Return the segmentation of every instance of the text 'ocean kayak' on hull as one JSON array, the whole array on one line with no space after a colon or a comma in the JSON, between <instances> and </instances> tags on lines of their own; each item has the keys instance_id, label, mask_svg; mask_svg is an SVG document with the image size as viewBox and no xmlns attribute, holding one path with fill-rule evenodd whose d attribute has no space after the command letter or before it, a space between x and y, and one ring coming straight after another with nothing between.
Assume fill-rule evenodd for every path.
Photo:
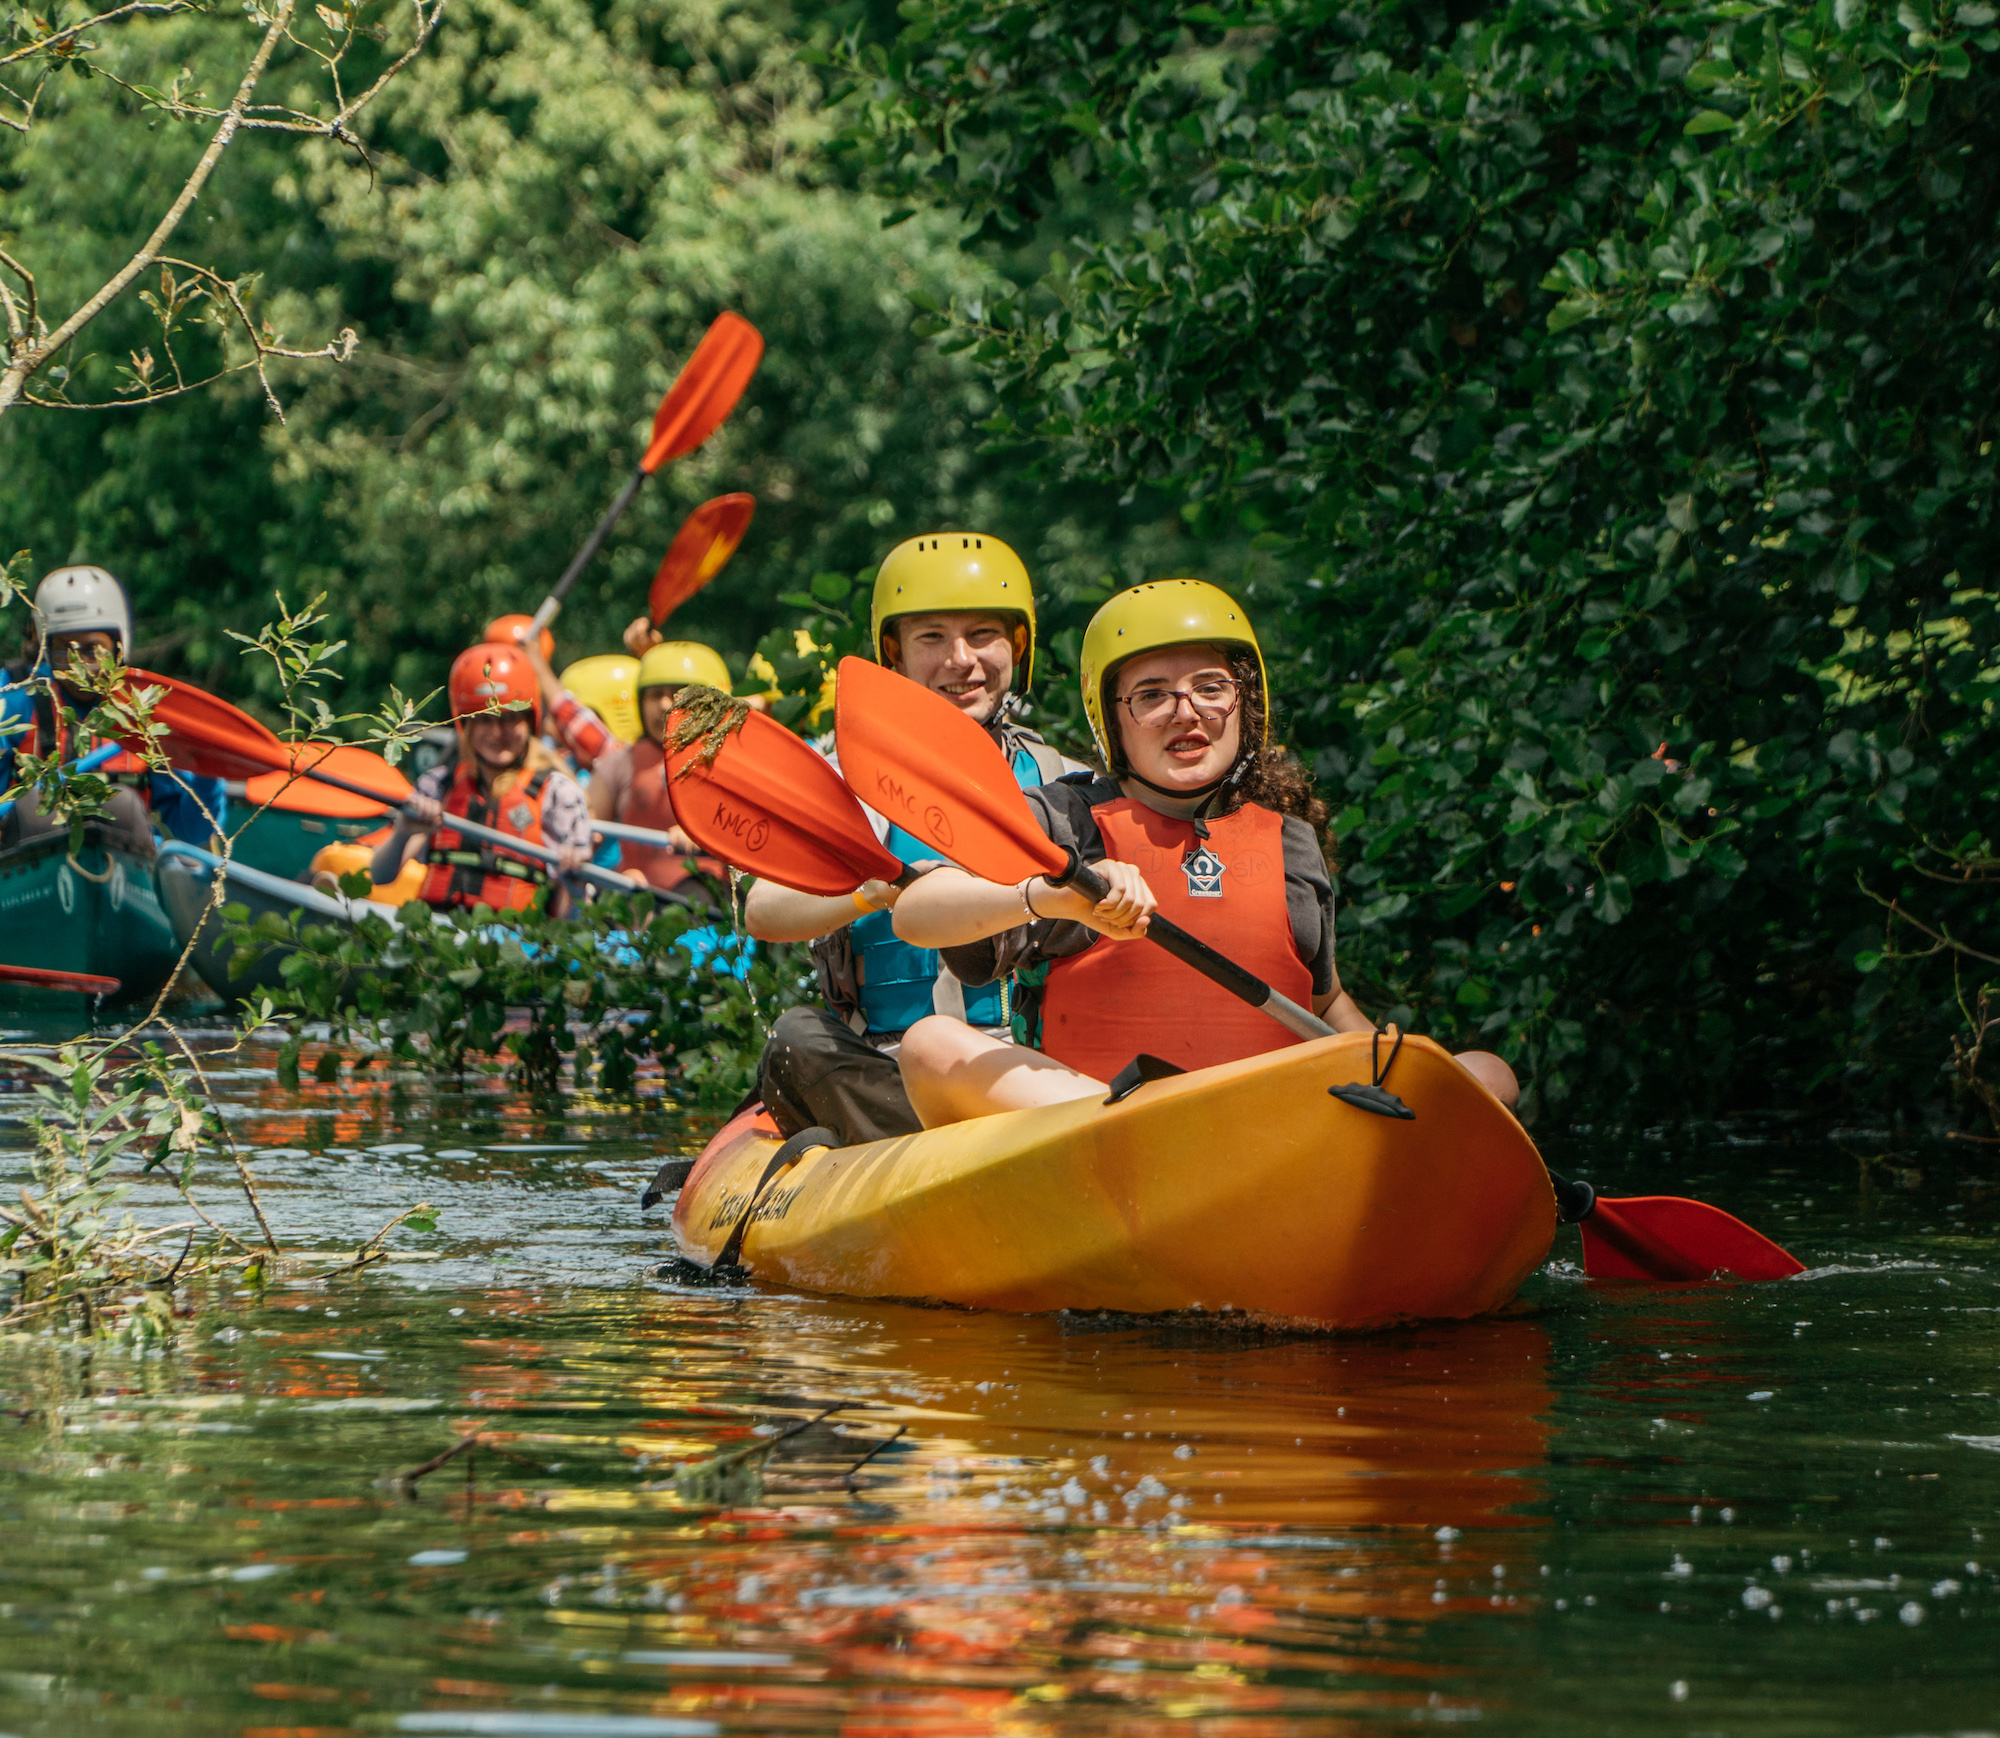
<instances>
[{"instance_id":1,"label":"text 'ocean kayak' on hull","mask_svg":"<svg viewBox=\"0 0 2000 1738\"><path fill-rule=\"evenodd\" d=\"M698 1265L713 1266L747 1209L753 1213L737 1257L754 1277L839 1295L923 1299L1008 1311L1233 1312L1281 1323L1340 1330L1479 1315L1504 1305L1548 1254L1557 1225L1555 1198L1541 1157L1518 1122L1434 1042L1407 1038L1384 1085L1416 1113L1413 1121L1379 1115L1330 1096L1328 1087L1372 1082L1371 1037L1351 1033L1153 1082L1111 1107L1096 1099L998 1115L863 1146L809 1151L759 1189L780 1137L762 1115L743 1114L716 1134L679 1193L672 1224L683 1254Z\"/></svg>"}]
</instances>

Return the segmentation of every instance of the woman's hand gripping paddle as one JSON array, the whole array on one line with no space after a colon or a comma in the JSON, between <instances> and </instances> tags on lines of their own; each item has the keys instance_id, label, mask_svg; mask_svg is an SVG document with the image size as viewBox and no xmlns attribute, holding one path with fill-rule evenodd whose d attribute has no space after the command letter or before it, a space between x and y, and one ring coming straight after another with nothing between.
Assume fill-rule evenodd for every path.
<instances>
[{"instance_id":1,"label":"woman's hand gripping paddle","mask_svg":"<svg viewBox=\"0 0 2000 1738\"><path fill-rule=\"evenodd\" d=\"M310 779L378 806L378 811L399 807L414 794L406 777L382 760L365 767L347 761L348 777L325 769L338 751L338 744L285 744L258 721L228 703L169 677L135 669L128 672L135 686L166 690L151 710L152 723L162 733L153 739L172 762L207 776L248 779L272 772ZM448 821L454 831L524 859L560 868L560 856L556 850L453 816ZM586 864L573 873L606 891L629 894L635 890L633 882ZM145 739L135 733L129 746L144 747Z\"/></svg>"},{"instance_id":2,"label":"woman's hand gripping paddle","mask_svg":"<svg viewBox=\"0 0 2000 1738\"><path fill-rule=\"evenodd\" d=\"M534 616L530 634L538 634L553 619L576 580L592 560L648 476L668 462L696 448L715 431L735 407L762 357L763 341L757 330L737 314L726 312L716 318L666 394L655 415L649 443L633 473Z\"/></svg>"},{"instance_id":3,"label":"woman's hand gripping paddle","mask_svg":"<svg viewBox=\"0 0 2000 1738\"><path fill-rule=\"evenodd\" d=\"M975 875L1004 885L1038 873L1100 898L1105 884L1044 835L990 733L950 703L884 668L850 657L840 665L836 727L841 763L849 781L871 806ZM1631 1277L1667 1281L1706 1280L1725 1273L1747 1280L1778 1278L1802 1271L1802 1264L1730 1215L1696 1201L1672 1197L1599 1199L1589 1187L1552 1177L1563 1221L1582 1223L1587 1273L1592 1277ZM1305 1038L1333 1036L1336 1030L1199 941L1154 916L1146 934L1196 970Z\"/></svg>"},{"instance_id":4,"label":"woman's hand gripping paddle","mask_svg":"<svg viewBox=\"0 0 2000 1738\"><path fill-rule=\"evenodd\" d=\"M732 493L713 498L691 512L678 531L655 576L650 589L648 612L655 629L663 626L672 613L708 584L734 556L755 513L755 497L747 493Z\"/></svg>"},{"instance_id":5,"label":"woman's hand gripping paddle","mask_svg":"<svg viewBox=\"0 0 2000 1738\"><path fill-rule=\"evenodd\" d=\"M1058 886L1072 885L1095 901L1109 890L1095 871L1049 840L1035 821L1001 749L984 727L937 694L879 665L850 656L839 666L835 729L843 773L863 800L910 834L936 847L939 855L990 881L1009 885L1039 873ZM1146 937L1302 1038L1326 1036L1331 1027L1157 913L1149 920Z\"/></svg>"},{"instance_id":6,"label":"woman's hand gripping paddle","mask_svg":"<svg viewBox=\"0 0 2000 1738\"><path fill-rule=\"evenodd\" d=\"M900 881L909 871L879 843L858 801L840 775L817 751L772 719L714 690L691 686L678 692L667 735L667 772L680 825L705 853L764 879L806 893L834 896L851 893L868 880Z\"/></svg>"}]
</instances>

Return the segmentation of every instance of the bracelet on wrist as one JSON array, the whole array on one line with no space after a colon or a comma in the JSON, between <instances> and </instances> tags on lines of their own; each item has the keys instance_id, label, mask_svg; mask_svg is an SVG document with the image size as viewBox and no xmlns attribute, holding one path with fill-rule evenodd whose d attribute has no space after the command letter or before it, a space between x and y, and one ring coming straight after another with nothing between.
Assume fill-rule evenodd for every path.
<instances>
[{"instance_id":1,"label":"bracelet on wrist","mask_svg":"<svg viewBox=\"0 0 2000 1738\"><path fill-rule=\"evenodd\" d=\"M1042 921L1039 913L1035 911L1028 893L1034 877L1028 877L1020 884L1019 891L1024 909L1030 921Z\"/></svg>"}]
</instances>

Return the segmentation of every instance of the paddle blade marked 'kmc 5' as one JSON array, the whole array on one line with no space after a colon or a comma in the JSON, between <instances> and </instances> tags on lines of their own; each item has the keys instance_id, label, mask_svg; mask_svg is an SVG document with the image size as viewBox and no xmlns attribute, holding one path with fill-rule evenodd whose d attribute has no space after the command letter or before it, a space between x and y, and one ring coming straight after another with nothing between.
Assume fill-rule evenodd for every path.
<instances>
[{"instance_id":1,"label":"paddle blade marked 'kmc 5'","mask_svg":"<svg viewBox=\"0 0 2000 1738\"><path fill-rule=\"evenodd\" d=\"M850 893L869 879L895 880L903 865L879 843L862 809L836 770L806 743L768 717L752 711L706 765L701 739L671 753L666 764L669 789L681 826L705 852L737 868L802 892L833 896Z\"/></svg>"},{"instance_id":2,"label":"paddle blade marked 'kmc 5'","mask_svg":"<svg viewBox=\"0 0 2000 1738\"><path fill-rule=\"evenodd\" d=\"M1061 873L1068 859L1038 826L1001 748L983 726L941 696L881 666L850 656L838 666L836 733L842 770L851 788L871 807L950 861L987 880L1008 884L1039 873Z\"/></svg>"}]
</instances>

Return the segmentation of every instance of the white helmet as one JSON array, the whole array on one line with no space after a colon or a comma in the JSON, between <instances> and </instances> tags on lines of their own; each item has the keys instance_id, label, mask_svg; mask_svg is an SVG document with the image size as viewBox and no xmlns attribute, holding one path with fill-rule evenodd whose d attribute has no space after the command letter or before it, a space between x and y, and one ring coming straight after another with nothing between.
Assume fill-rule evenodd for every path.
<instances>
[{"instance_id":1,"label":"white helmet","mask_svg":"<svg viewBox=\"0 0 2000 1738\"><path fill-rule=\"evenodd\" d=\"M117 579L102 568L89 565L63 567L49 573L40 583L35 596L44 642L56 634L101 631L117 635L121 657L130 655L132 639L130 606L125 593Z\"/></svg>"}]
</instances>

